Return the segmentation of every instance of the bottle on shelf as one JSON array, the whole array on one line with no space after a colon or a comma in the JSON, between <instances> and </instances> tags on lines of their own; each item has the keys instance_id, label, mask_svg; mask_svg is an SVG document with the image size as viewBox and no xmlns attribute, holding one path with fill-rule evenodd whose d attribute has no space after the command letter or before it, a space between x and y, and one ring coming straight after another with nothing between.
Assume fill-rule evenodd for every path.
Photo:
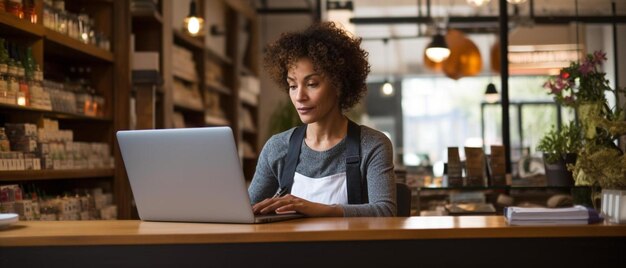
<instances>
[{"instance_id":1,"label":"bottle on shelf","mask_svg":"<svg viewBox=\"0 0 626 268\"><path fill-rule=\"evenodd\" d=\"M7 103L12 104L17 104L17 94L19 91L19 83L17 79L17 73L18 73L16 64L14 59L10 59L8 63L7 82Z\"/></svg>"},{"instance_id":2,"label":"bottle on shelf","mask_svg":"<svg viewBox=\"0 0 626 268\"><path fill-rule=\"evenodd\" d=\"M6 6L6 8L5 6L7 12L21 19L22 18L24 17L23 9L21 0L9 0L5 2Z\"/></svg>"},{"instance_id":3,"label":"bottle on shelf","mask_svg":"<svg viewBox=\"0 0 626 268\"><path fill-rule=\"evenodd\" d=\"M7 98L8 90L8 80L7 82L8 76L8 62L9 58L5 48L5 40L1 38L0 39L0 103L4 103L8 102Z\"/></svg>"},{"instance_id":4,"label":"bottle on shelf","mask_svg":"<svg viewBox=\"0 0 626 268\"><path fill-rule=\"evenodd\" d=\"M30 97L28 85L25 76L25 69L22 64L22 63L18 61L17 66L17 81L19 86L19 90L17 93L17 104L21 106L30 106Z\"/></svg>"},{"instance_id":5,"label":"bottle on shelf","mask_svg":"<svg viewBox=\"0 0 626 268\"><path fill-rule=\"evenodd\" d=\"M33 0L24 0L23 6L23 10L24 18L25 19L34 24L38 23L38 16L36 11L35 10L35 1Z\"/></svg>"}]
</instances>

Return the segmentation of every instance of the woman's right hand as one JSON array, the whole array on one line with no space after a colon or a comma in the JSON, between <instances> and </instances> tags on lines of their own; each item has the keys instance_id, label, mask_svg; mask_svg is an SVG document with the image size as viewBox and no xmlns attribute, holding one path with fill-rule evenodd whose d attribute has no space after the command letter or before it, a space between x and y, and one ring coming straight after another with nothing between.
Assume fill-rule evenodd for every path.
<instances>
[{"instance_id":1,"label":"woman's right hand","mask_svg":"<svg viewBox=\"0 0 626 268\"><path fill-rule=\"evenodd\" d=\"M253 213L263 215L273 213L287 213L291 211L294 211L310 217L343 217L343 211L340 206L332 205L327 205L313 202L288 194L285 196L273 198L268 198L258 203L253 206Z\"/></svg>"}]
</instances>

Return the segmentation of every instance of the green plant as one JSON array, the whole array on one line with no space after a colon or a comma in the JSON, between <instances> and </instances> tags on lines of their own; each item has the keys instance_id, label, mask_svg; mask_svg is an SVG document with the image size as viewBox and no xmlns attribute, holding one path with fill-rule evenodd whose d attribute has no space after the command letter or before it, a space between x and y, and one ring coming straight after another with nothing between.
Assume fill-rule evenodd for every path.
<instances>
[{"instance_id":1,"label":"green plant","mask_svg":"<svg viewBox=\"0 0 626 268\"><path fill-rule=\"evenodd\" d=\"M560 131L553 126L539 142L536 150L546 153L546 161L549 163L555 163L564 158L566 154L573 153L577 153L582 146L581 133L581 128L574 122L570 122L570 124L563 126Z\"/></svg>"},{"instance_id":2,"label":"green plant","mask_svg":"<svg viewBox=\"0 0 626 268\"><path fill-rule=\"evenodd\" d=\"M580 138L582 145L577 151L577 160L575 165L569 165L568 169L572 170L577 185L599 186L605 188L626 188L626 157L621 149L616 144L616 140L621 136L626 134L626 124L622 110L617 107L610 107L605 93L617 94L625 90L614 89L610 87L605 73L599 68L606 59L605 53L597 51L592 54L586 56L582 63L572 62L569 67L563 68L558 76L552 78L544 84L557 103L574 108L578 116L582 131Z\"/></svg>"},{"instance_id":3,"label":"green plant","mask_svg":"<svg viewBox=\"0 0 626 268\"><path fill-rule=\"evenodd\" d=\"M287 100L287 101L280 101L272 113L269 124L268 137L275 134L282 132L298 125L301 123L300 119L295 108L291 102Z\"/></svg>"}]
</instances>

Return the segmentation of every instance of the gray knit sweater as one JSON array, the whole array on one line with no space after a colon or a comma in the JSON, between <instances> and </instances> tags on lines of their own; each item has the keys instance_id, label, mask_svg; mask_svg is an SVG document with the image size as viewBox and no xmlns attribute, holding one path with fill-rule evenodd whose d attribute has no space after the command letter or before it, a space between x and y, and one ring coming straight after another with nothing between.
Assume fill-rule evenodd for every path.
<instances>
[{"instance_id":1,"label":"gray knit sweater","mask_svg":"<svg viewBox=\"0 0 626 268\"><path fill-rule=\"evenodd\" d=\"M360 167L361 175L367 178L367 182L369 203L357 205L341 205L345 217L366 216L394 216L396 212L396 195L392 145L389 139L382 133L365 126L361 126L361 160ZM251 185L248 189L251 201L254 204L272 196L278 188L278 182L281 175L289 145L289 140L294 128L272 136L267 142L262 150ZM310 149L303 141L296 172L311 178L320 178L344 172L346 171L345 158L346 137L336 145L325 151L320 152Z\"/></svg>"}]
</instances>

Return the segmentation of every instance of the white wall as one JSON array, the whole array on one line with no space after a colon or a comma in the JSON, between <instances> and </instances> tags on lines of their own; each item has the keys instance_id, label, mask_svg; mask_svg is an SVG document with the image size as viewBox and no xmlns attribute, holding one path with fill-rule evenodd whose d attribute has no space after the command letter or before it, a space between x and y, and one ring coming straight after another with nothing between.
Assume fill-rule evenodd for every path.
<instances>
[{"instance_id":1,"label":"white wall","mask_svg":"<svg viewBox=\"0 0 626 268\"><path fill-rule=\"evenodd\" d=\"M260 54L262 58L264 54L263 51L267 44L277 39L281 33L300 30L305 28L313 22L311 15L260 15ZM263 146L269 137L269 133L268 135L270 118L277 104L281 101L289 101L288 97L285 92L278 88L276 84L270 80L265 70L261 67L260 70L261 89L259 109L259 144Z\"/></svg>"}]
</instances>

